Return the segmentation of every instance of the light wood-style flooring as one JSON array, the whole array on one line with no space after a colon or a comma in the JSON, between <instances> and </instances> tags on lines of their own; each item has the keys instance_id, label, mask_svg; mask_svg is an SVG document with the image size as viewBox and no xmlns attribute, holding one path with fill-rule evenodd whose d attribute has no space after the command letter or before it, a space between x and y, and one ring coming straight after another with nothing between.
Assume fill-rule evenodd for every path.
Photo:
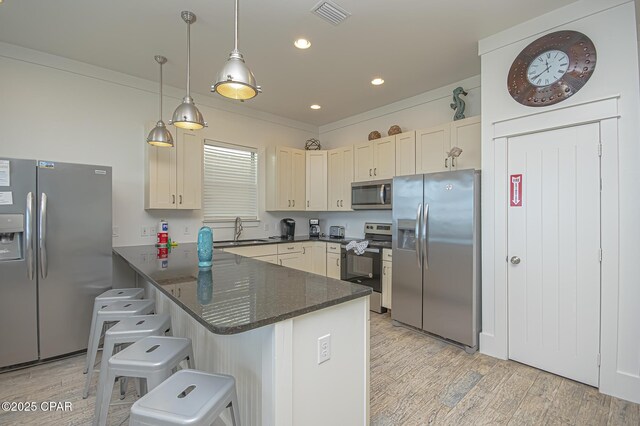
<instances>
[{"instance_id":1,"label":"light wood-style flooring","mask_svg":"<svg viewBox=\"0 0 640 426\"><path fill-rule=\"evenodd\" d=\"M510 361L502 361L479 354L469 355L460 349L409 329L393 326L388 314L382 315L371 313L371 425L633 425L640 426L640 405L627 402L598 393L597 389ZM70 358L15 371L0 374L0 401L70 401L74 405L71 412L0 412L0 425L91 425L95 398L95 378L89 399L83 401L81 394L84 377L82 371L84 355ZM129 405L112 406L109 415L109 425L127 424ZM126 400L132 401L134 397L131 385Z\"/></svg>"}]
</instances>

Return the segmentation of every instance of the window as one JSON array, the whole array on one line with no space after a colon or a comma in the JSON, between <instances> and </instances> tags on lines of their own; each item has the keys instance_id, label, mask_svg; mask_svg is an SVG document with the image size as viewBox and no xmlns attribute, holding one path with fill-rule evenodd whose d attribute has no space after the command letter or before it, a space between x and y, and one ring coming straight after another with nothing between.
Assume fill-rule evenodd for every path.
<instances>
[{"instance_id":1,"label":"window","mask_svg":"<svg viewBox=\"0 0 640 426\"><path fill-rule=\"evenodd\" d=\"M245 220L257 220L258 211L257 202L258 195L257 180L257 168L258 158L257 149L209 140L205 140L204 151L204 174L203 207L204 221L223 221L232 220L238 216Z\"/></svg>"}]
</instances>

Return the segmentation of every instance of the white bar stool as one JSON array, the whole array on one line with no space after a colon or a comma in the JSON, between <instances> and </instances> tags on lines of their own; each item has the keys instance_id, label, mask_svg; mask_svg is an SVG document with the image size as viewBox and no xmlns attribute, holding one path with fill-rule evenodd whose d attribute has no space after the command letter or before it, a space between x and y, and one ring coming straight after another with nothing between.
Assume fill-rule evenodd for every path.
<instances>
[{"instance_id":1,"label":"white bar stool","mask_svg":"<svg viewBox=\"0 0 640 426\"><path fill-rule=\"evenodd\" d=\"M234 376L211 374L193 370L181 370L173 375L132 405L129 426L149 425L158 426L187 425L211 425L227 408L231 408L231 417L234 426L240 426L240 417Z\"/></svg>"},{"instance_id":2,"label":"white bar stool","mask_svg":"<svg viewBox=\"0 0 640 426\"><path fill-rule=\"evenodd\" d=\"M98 310L92 333L91 332L92 339L89 343L87 354L89 358L89 362L90 370L86 376L85 385L83 392L83 398L88 398L88 391L92 376L95 371L94 366L103 327L107 323L113 323L135 315L147 315L153 313L155 309L155 302L152 300L140 299L142 300L123 300L111 302L105 307Z\"/></svg>"},{"instance_id":3,"label":"white bar stool","mask_svg":"<svg viewBox=\"0 0 640 426\"><path fill-rule=\"evenodd\" d=\"M106 331L104 341L102 358L100 364L100 372L97 387L97 399L100 399L100 391L106 378L106 371L109 358L113 355L117 345L132 344L145 337L152 336L161 336L171 332L171 317L167 314L160 314L156 315L136 315L123 319ZM84 394L89 394L89 381L85 381L85 385Z\"/></svg>"},{"instance_id":4,"label":"white bar stool","mask_svg":"<svg viewBox=\"0 0 640 426\"><path fill-rule=\"evenodd\" d=\"M191 370L195 366L192 347L190 339L186 338L152 336L143 338L125 349L112 356L108 362L106 377L103 387L100 391L101 396L100 400L96 399L97 410L98 416L94 417L94 424L102 426L106 425L111 396L116 378L123 377L145 379L147 390L152 390L174 373L182 361L187 360L188 366Z\"/></svg>"},{"instance_id":5,"label":"white bar stool","mask_svg":"<svg viewBox=\"0 0 640 426\"><path fill-rule=\"evenodd\" d=\"M123 288L121 289L114 289L108 290L98 296L94 300L94 304L88 344L88 348L90 347L92 342L95 331L95 323L98 311L112 302L122 300L142 299L144 294L144 289L140 288ZM87 373L89 369L89 351L88 349L83 373Z\"/></svg>"}]
</instances>

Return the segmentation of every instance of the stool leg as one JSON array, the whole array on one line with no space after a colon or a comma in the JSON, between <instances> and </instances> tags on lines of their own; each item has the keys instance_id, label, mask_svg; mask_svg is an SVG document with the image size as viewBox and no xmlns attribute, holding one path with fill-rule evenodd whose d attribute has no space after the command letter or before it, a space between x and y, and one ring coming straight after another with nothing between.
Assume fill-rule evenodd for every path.
<instances>
[{"instance_id":1,"label":"stool leg","mask_svg":"<svg viewBox=\"0 0 640 426\"><path fill-rule=\"evenodd\" d=\"M101 391L101 399L96 398L96 403L94 419L94 425L101 426L105 426L106 422L114 384L116 377L114 373L110 371L108 371L104 385Z\"/></svg>"},{"instance_id":2,"label":"stool leg","mask_svg":"<svg viewBox=\"0 0 640 426\"><path fill-rule=\"evenodd\" d=\"M95 332L95 326L98 309L100 305L94 302L94 307L93 311L89 337L88 344L87 355L83 372L85 375L88 371L89 367L89 356L92 349L93 340Z\"/></svg>"},{"instance_id":3,"label":"stool leg","mask_svg":"<svg viewBox=\"0 0 640 426\"><path fill-rule=\"evenodd\" d=\"M192 347L189 348L189 353L187 361L188 363L188 368L193 369L195 369L195 360Z\"/></svg>"},{"instance_id":4,"label":"stool leg","mask_svg":"<svg viewBox=\"0 0 640 426\"><path fill-rule=\"evenodd\" d=\"M126 392L128 385L128 378L126 377L121 377L120 380L120 392L119 399L124 401Z\"/></svg>"},{"instance_id":5,"label":"stool leg","mask_svg":"<svg viewBox=\"0 0 640 426\"><path fill-rule=\"evenodd\" d=\"M161 371L155 372L150 374L146 377L147 391L148 392L152 390L159 385L164 381L171 376L170 371Z\"/></svg>"},{"instance_id":6,"label":"stool leg","mask_svg":"<svg viewBox=\"0 0 640 426\"><path fill-rule=\"evenodd\" d=\"M96 397L98 400L99 396L98 395L103 385L106 378L107 367L109 358L113 355L115 344L113 340L105 337L104 346L102 357L100 364L100 369L98 382L97 387L97 395ZM83 393L83 398L87 398L89 393L90 383L93 373L92 371L90 375L89 373L86 378L85 385Z\"/></svg>"},{"instance_id":7,"label":"stool leg","mask_svg":"<svg viewBox=\"0 0 640 426\"><path fill-rule=\"evenodd\" d=\"M231 414L232 422L233 426L241 426L239 408L237 397L237 394L234 388L232 392L231 401Z\"/></svg>"},{"instance_id":8,"label":"stool leg","mask_svg":"<svg viewBox=\"0 0 640 426\"><path fill-rule=\"evenodd\" d=\"M88 351L87 375L86 379L85 388L83 392L83 397L85 400L88 396L88 393L90 382L92 378L95 361L96 359L98 343L101 336L94 332L92 341L89 346ZM96 320L101 324L95 324L101 328L103 321L99 319Z\"/></svg>"}]
</instances>

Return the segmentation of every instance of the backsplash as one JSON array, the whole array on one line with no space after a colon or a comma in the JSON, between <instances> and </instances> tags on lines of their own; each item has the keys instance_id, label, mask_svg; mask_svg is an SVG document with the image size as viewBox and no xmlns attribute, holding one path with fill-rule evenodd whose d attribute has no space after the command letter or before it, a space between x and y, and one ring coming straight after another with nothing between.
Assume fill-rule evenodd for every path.
<instances>
[{"instance_id":1,"label":"backsplash","mask_svg":"<svg viewBox=\"0 0 640 426\"><path fill-rule=\"evenodd\" d=\"M361 211L343 212L320 212L316 214L320 220L321 232L328 234L330 226L345 226L345 236L360 238L364 236L364 222L374 222L391 223L392 218L392 214L391 210L359 210Z\"/></svg>"}]
</instances>

